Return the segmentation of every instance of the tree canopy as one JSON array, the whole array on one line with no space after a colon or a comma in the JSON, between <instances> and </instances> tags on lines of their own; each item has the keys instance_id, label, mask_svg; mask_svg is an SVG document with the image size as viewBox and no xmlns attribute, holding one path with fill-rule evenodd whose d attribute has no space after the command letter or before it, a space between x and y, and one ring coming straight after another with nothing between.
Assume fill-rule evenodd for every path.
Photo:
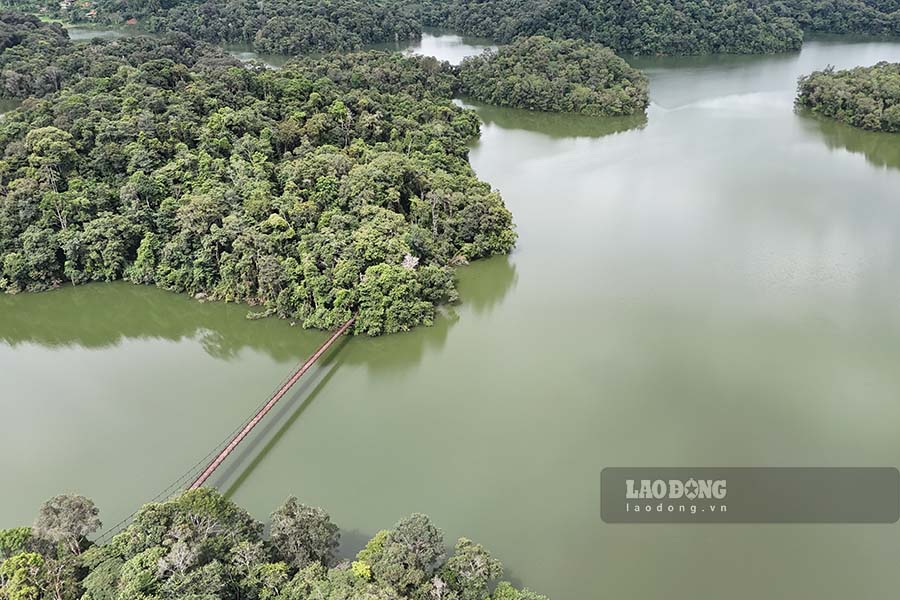
<instances>
[{"instance_id":1,"label":"tree canopy","mask_svg":"<svg viewBox=\"0 0 900 600\"><path fill-rule=\"evenodd\" d=\"M544 597L501 581L504 566L481 546L462 537L448 557L442 532L426 516L418 513L398 522L392 529L381 531L350 561L333 558L339 532L324 510L303 505L293 497L274 513L271 540L264 538L262 523L215 491L203 488L178 495L164 502L144 505L128 527L101 546L82 542L86 549L74 548L53 536L45 537L46 529L24 527L0 532L0 599L19 600L158 600L165 598L189 598L197 600L303 600L367 598L398 600L548 600ZM97 515L92 503L79 496L58 496L51 503L60 508L54 520L68 524L66 531L84 531L83 526ZM80 508L85 503L91 507L91 518Z\"/></svg>"},{"instance_id":2,"label":"tree canopy","mask_svg":"<svg viewBox=\"0 0 900 600\"><path fill-rule=\"evenodd\" d=\"M805 31L842 34L885 35L900 35L900 1L896 0L783 0L775 3L775 10L794 18Z\"/></svg>"},{"instance_id":3,"label":"tree canopy","mask_svg":"<svg viewBox=\"0 0 900 600\"><path fill-rule=\"evenodd\" d=\"M133 37L111 40L96 39L86 44L77 44L72 41L65 29L55 23L44 22L33 16L6 11L0 13L0 97L17 98L46 95L60 90L72 81L85 77L110 77L123 64L134 66L153 60L165 59L200 71L223 65L239 65L239 61L216 46L198 42L182 34L167 35L159 39L144 37Z\"/></svg>"},{"instance_id":4,"label":"tree canopy","mask_svg":"<svg viewBox=\"0 0 900 600\"><path fill-rule=\"evenodd\" d=\"M791 14L780 14L766 2L750 0L420 0L424 23L428 25L448 28L464 34L490 37L501 42L508 42L520 36L542 35L555 38L577 38L605 45L620 53L640 55L667 55L729 53L772 53L799 49L803 34Z\"/></svg>"},{"instance_id":5,"label":"tree canopy","mask_svg":"<svg viewBox=\"0 0 900 600\"><path fill-rule=\"evenodd\" d=\"M413 0L427 25L449 28L464 34L486 36L505 43L520 36L543 35L555 38L576 38L600 43L624 54L652 54L769 53L795 50L800 47L803 31L827 33L851 33L871 35L900 35L900 0L777 0L773 2L758 0Z\"/></svg>"},{"instance_id":6,"label":"tree canopy","mask_svg":"<svg viewBox=\"0 0 900 600\"><path fill-rule=\"evenodd\" d=\"M437 305L456 299L452 265L510 251L515 241L510 214L497 193L476 178L467 160L468 142L479 134L477 115L454 105L447 96L455 81L448 66L432 59L375 52L301 60L275 72L251 66L190 67L188 59L155 58L133 66L126 58L99 74L89 73L44 99L30 99L0 122L0 287L9 291L46 289L60 284L124 279L172 290L261 306L260 313L294 319L306 327L333 328L358 312L356 332L378 335L432 323ZM71 54L93 51L78 45ZM147 39L142 44L166 44Z\"/></svg>"},{"instance_id":7,"label":"tree canopy","mask_svg":"<svg viewBox=\"0 0 900 600\"><path fill-rule=\"evenodd\" d=\"M859 67L848 70L835 71L832 67L800 78L796 102L798 107L809 109L816 113L842 121L856 127L875 131L900 132L900 64L881 62L871 67Z\"/></svg>"},{"instance_id":8,"label":"tree canopy","mask_svg":"<svg viewBox=\"0 0 900 600\"><path fill-rule=\"evenodd\" d=\"M505 44L521 36L541 35L557 39L580 39L605 45L621 53L643 55L672 55L726 53L774 53L799 49L804 31L879 35L900 34L900 0L621 0L266 0L167 0L161 3L130 0L92 0L60 3L55 0L28 0L24 5L73 22L112 24L132 23L135 27L155 32L181 32L208 42L241 42L251 44L260 52L293 54L337 49L348 50L375 43L419 38L423 25L450 29L463 34L490 37Z\"/></svg>"},{"instance_id":9,"label":"tree canopy","mask_svg":"<svg viewBox=\"0 0 900 600\"><path fill-rule=\"evenodd\" d=\"M207 42L241 42L251 44L260 52L292 54L333 50L353 50L372 43L417 39L421 34L421 25L402 4L391 0L247 0L167 0L163 3L129 0L97 0L59 4L55 1L45 3L50 12L75 23L130 24L149 32L180 32Z\"/></svg>"},{"instance_id":10,"label":"tree canopy","mask_svg":"<svg viewBox=\"0 0 900 600\"><path fill-rule=\"evenodd\" d=\"M590 115L615 116L639 114L644 112L648 104L648 80L641 72L631 67L608 48L578 40L556 41L546 37L517 38L512 44L464 60L460 67L461 91L467 95L490 104L555 112L578 112Z\"/></svg>"}]
</instances>

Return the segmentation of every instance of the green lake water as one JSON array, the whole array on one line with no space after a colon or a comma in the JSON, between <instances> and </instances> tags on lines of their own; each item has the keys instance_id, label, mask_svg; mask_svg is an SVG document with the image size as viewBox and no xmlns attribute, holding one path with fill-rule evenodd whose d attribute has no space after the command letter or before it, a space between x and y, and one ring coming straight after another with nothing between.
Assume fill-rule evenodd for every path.
<instances>
[{"instance_id":1,"label":"green lake water","mask_svg":"<svg viewBox=\"0 0 900 600\"><path fill-rule=\"evenodd\" d=\"M833 64L839 68L900 59L900 42L808 41L801 53L762 57L719 57L634 60L650 76L652 104L646 119L600 120L476 106L485 126L470 155L478 175L500 189L515 218L521 240L513 255L475 263L459 270L461 300L431 328L379 339L348 339L322 362L212 481L262 519L290 494L327 509L344 530L344 553L353 553L372 534L414 511L429 513L451 542L463 535L476 539L502 559L512 580L560 600L596 598L657 599L890 598L900 586L899 526L723 525L605 525L600 518L599 474L604 466L894 466L900 462L900 136L869 133L793 112L792 97L798 75ZM247 307L199 302L159 290L120 283L64 288L44 294L0 297L0 467L8 484L0 498L0 528L29 522L43 498L75 490L95 499L109 525L161 491L237 427L326 336L276 320L248 321Z\"/></svg>"}]
</instances>

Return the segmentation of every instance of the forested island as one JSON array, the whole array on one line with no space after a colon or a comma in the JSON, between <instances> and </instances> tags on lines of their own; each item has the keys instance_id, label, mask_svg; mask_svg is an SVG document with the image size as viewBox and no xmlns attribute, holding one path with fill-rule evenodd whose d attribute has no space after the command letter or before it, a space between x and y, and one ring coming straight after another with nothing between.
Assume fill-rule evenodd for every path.
<instances>
[{"instance_id":1,"label":"forested island","mask_svg":"<svg viewBox=\"0 0 900 600\"><path fill-rule=\"evenodd\" d=\"M210 299L246 302L260 307L260 315L276 314L313 328L332 328L357 313L356 333L379 335L432 323L437 305L456 299L452 265L510 251L516 241L511 216L497 193L476 178L467 160L468 142L479 134L476 113L456 107L447 96L452 86L447 66L433 59L385 53L367 54L300 60L278 71L227 65L202 70L189 66L192 58L153 58L133 66L128 59L111 57L103 72L88 71L46 98L30 99L0 122L0 187L0 289L38 291L63 284L124 279ZM93 45L71 48L69 60L90 60ZM159 46L150 57L172 48L165 40L144 40L139 44ZM25 65L44 59L22 55Z\"/></svg>"},{"instance_id":2,"label":"forested island","mask_svg":"<svg viewBox=\"0 0 900 600\"><path fill-rule=\"evenodd\" d=\"M837 119L853 126L874 131L900 132L900 64L881 62L871 67L861 67L837 71L832 68L815 72L800 79L796 101L798 107L809 109L818 114Z\"/></svg>"},{"instance_id":3,"label":"forested island","mask_svg":"<svg viewBox=\"0 0 900 600\"><path fill-rule=\"evenodd\" d=\"M620 53L640 55L678 55L724 53L776 53L799 49L805 31L839 33L900 34L900 8L896 0L781 0L774 2L738 0L382 0L177 0L162 3L121 0L22 0L22 7L76 23L115 25L126 24L151 32L182 32L202 41L252 44L259 52L296 54L315 51L357 49L366 44L416 39L424 26L449 29L458 33L488 37L505 44L518 37L540 35L558 39L580 39L605 45Z\"/></svg>"},{"instance_id":4,"label":"forested island","mask_svg":"<svg viewBox=\"0 0 900 600\"><path fill-rule=\"evenodd\" d=\"M99 512L90 499L76 495L57 496L43 504L33 526L0 531L0 597L9 600L153 600L163 598L190 598L194 600L304 600L370 598L410 600L547 600L544 596L497 581L503 575L503 566L480 545L465 538L459 539L448 557L442 532L425 515L415 514L397 523L392 529L379 531L352 560L337 560L340 531L324 510L302 504L292 497L272 514L268 538L263 537L263 524L214 490L202 488L142 507L128 527L104 544L93 544L87 539L101 528Z\"/></svg>"},{"instance_id":5,"label":"forested island","mask_svg":"<svg viewBox=\"0 0 900 600\"><path fill-rule=\"evenodd\" d=\"M519 38L511 44L464 60L459 68L461 91L468 96L491 104L552 112L575 112L596 116L617 116L639 114L644 112L649 103L647 78L608 48L578 40L554 40L541 36Z\"/></svg>"}]
</instances>

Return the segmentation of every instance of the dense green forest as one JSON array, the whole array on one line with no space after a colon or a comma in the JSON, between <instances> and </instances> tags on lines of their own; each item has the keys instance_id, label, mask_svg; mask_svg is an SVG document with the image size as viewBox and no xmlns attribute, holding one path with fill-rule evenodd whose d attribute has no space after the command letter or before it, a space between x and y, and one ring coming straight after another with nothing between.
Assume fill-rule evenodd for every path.
<instances>
[{"instance_id":1,"label":"dense green forest","mask_svg":"<svg viewBox=\"0 0 900 600\"><path fill-rule=\"evenodd\" d=\"M621 53L646 54L766 53L794 50L800 46L803 31L829 33L900 34L900 0L726 0L414 0L423 22L430 26L445 27L464 34L491 37L504 43L522 35L544 35L556 38L579 38L604 44Z\"/></svg>"},{"instance_id":2,"label":"dense green forest","mask_svg":"<svg viewBox=\"0 0 900 600\"><path fill-rule=\"evenodd\" d=\"M900 0L783 0L774 4L776 10L796 20L805 31L825 33L875 35L900 35Z\"/></svg>"},{"instance_id":3,"label":"dense green forest","mask_svg":"<svg viewBox=\"0 0 900 600\"><path fill-rule=\"evenodd\" d=\"M645 76L607 48L578 40L559 41L540 36L520 38L511 44L463 61L459 70L462 93L490 104L554 112L577 112L598 116L617 116L643 113L648 105L648 82Z\"/></svg>"},{"instance_id":4,"label":"dense green forest","mask_svg":"<svg viewBox=\"0 0 900 600\"><path fill-rule=\"evenodd\" d=\"M519 36L543 35L556 38L578 38L602 44L622 53L643 55L652 54L766 53L796 50L801 46L802 33L793 18L778 13L768 2L747 0L521 0L421 0L422 19L427 25L448 28L463 34L491 37L501 42L508 42Z\"/></svg>"},{"instance_id":5,"label":"dense green forest","mask_svg":"<svg viewBox=\"0 0 900 600\"><path fill-rule=\"evenodd\" d=\"M900 132L900 64L883 62L870 67L859 67L848 70L836 71L832 68L815 72L800 79L796 101L797 106L809 109L817 113L840 120L854 126L875 131Z\"/></svg>"},{"instance_id":6,"label":"dense green forest","mask_svg":"<svg viewBox=\"0 0 900 600\"><path fill-rule=\"evenodd\" d=\"M201 600L344 600L370 598L395 600L547 600L544 596L502 582L494 584L503 575L503 565L481 546L465 538L459 539L448 558L443 533L425 515L415 514L398 522L392 529L379 531L352 560L337 560L340 531L324 510L305 505L291 497L271 515L268 538L263 538L263 524L213 490L199 489L182 494L164 502L144 505L127 528L103 545L94 545L86 539L101 527L98 510L89 499L75 495L58 496L43 504L33 526L0 531L0 599L9 600L159 600L166 598Z\"/></svg>"},{"instance_id":7,"label":"dense green forest","mask_svg":"<svg viewBox=\"0 0 900 600\"><path fill-rule=\"evenodd\" d=\"M141 0L98 0L62 2L55 0L43 6L49 13L76 23L122 24L130 22L144 31L165 33L178 32L187 34L196 39L214 43L239 42L252 44L258 52L296 54L334 50L353 50L372 43L416 39L421 35L421 25L402 4L388 0L224 0L166 0L158 3Z\"/></svg>"},{"instance_id":8,"label":"dense green forest","mask_svg":"<svg viewBox=\"0 0 900 600\"><path fill-rule=\"evenodd\" d=\"M358 311L356 332L378 335L433 322L436 305L456 299L452 265L511 250L515 241L510 214L497 193L476 178L467 161L468 142L479 134L476 113L456 107L448 98L454 79L447 65L428 58L407 58L385 52L301 60L278 71L232 66L195 70L185 60L153 59L133 66L125 59L102 73L84 76L43 99L29 99L0 122L0 287L9 291L45 289L65 283L125 279L190 294L260 305L260 314L278 314L309 327L332 328ZM78 45L71 54L91 51Z\"/></svg>"},{"instance_id":9,"label":"dense green forest","mask_svg":"<svg viewBox=\"0 0 900 600\"><path fill-rule=\"evenodd\" d=\"M197 43L186 35L173 34L155 40L145 37L135 37L112 40L95 39L88 44L75 44L60 25L43 22L33 16L7 12L0 14L0 97L19 98L44 95L58 91L71 81L85 77L105 77L113 74L123 63L134 66L153 60L164 59L199 70L226 65L240 65L239 61L217 47L206 43Z\"/></svg>"},{"instance_id":10,"label":"dense green forest","mask_svg":"<svg viewBox=\"0 0 900 600\"><path fill-rule=\"evenodd\" d=\"M636 0L266 0L167 0L161 3L132 0L20 0L21 7L79 23L119 24L129 22L150 32L181 32L203 41L251 43L260 52L293 54L334 49L354 49L366 44L418 38L424 25L450 29L462 34L490 37L504 43L521 36L541 35L559 39L581 39L606 45L621 53L644 55L651 54L768 53L797 50L802 42L802 31L874 34L900 34L900 0Z\"/></svg>"}]
</instances>

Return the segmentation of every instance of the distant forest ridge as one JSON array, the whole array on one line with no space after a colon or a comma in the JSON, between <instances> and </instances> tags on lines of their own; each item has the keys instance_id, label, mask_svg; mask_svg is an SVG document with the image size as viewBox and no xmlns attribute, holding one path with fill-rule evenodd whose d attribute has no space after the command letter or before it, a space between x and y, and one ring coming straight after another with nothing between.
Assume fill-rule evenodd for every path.
<instances>
[{"instance_id":1,"label":"distant forest ridge","mask_svg":"<svg viewBox=\"0 0 900 600\"><path fill-rule=\"evenodd\" d=\"M719 53L774 53L799 49L804 31L880 35L900 35L900 0L670 0L265 0L61 0L21 0L16 6L77 23L130 24L152 32L182 32L204 42L246 42L261 52L293 54L332 50L352 50L368 44L417 39L425 27L447 28L463 35L485 36L505 43L521 36L543 35L553 38L580 39L605 45L620 53L643 55L677 55Z\"/></svg>"}]
</instances>

